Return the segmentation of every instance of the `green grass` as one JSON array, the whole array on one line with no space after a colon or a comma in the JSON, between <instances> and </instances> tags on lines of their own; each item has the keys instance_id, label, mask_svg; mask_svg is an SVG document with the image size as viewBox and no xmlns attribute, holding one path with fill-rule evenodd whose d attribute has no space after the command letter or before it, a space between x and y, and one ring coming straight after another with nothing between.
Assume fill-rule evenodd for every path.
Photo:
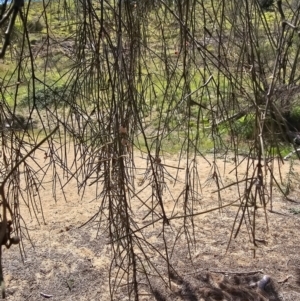
<instances>
[{"instance_id":1,"label":"green grass","mask_svg":"<svg viewBox=\"0 0 300 301\"><path fill-rule=\"evenodd\" d=\"M224 110L233 114L236 108L229 106L233 92L239 106L247 105L253 93L253 80L250 66L245 66L245 72L233 78L225 72L220 72L212 62L217 54L223 55L230 62L222 61L231 70L235 70L235 65L240 59L240 41L233 43L225 41L222 49L217 42L211 42L204 47L207 61L204 65L203 52L195 48L188 50L185 61L184 45L181 36L181 32L178 20L169 11L154 8L147 14L138 2L136 8L132 8L134 17L139 12L141 21L145 23L145 32L140 33L141 37L152 51L147 48L140 67L141 75L136 75L136 90L143 102L143 113L146 117L145 122L153 131L164 128L169 132L164 143L163 148L179 151L186 140L186 134L189 129L191 141L201 136L199 147L203 147L209 149L213 147L211 140L204 135L204 127L209 127L211 123L211 112L194 105L189 107L187 103L190 99L210 109ZM68 38L72 40L76 31L83 24L77 24L76 9L74 2L51 1L50 5L44 13L42 2L32 2L30 8L27 20L29 27L29 36L34 54L35 77L50 86L62 86L69 82L69 74L62 76L65 72L74 66L74 58L66 55L65 49L54 43L56 41L60 43ZM203 15L203 9L207 9L206 16L207 20L204 24L204 18L198 18L193 25L189 19L186 25L193 28L196 39L202 43L208 36L204 29L204 25L216 37L215 32L219 25L225 36L231 36L237 23L244 21L228 14L221 24L222 5L217 1L211 1L203 7L197 5L195 15ZM32 79L32 71L28 60L23 62L21 75L13 72L16 62L14 56L7 55L4 61L0 66L0 76L4 86L8 86L3 93L8 105L14 105L16 88L10 84L19 80L25 83L20 85L18 91L18 101L23 101L27 98L32 96L32 91L28 90L28 84ZM279 19L278 10L273 12L266 12L257 19L256 29L259 40L259 44L254 55L261 57L264 61L267 81L271 83L272 64L276 55L276 50L271 44L269 40L263 35L266 23L273 31ZM253 139L253 124L248 115L232 124L222 124L216 131L228 140L231 134L230 127L234 127L236 134L244 139L245 147L249 140ZM111 32L112 43L116 45L116 26L111 9L106 2L104 14L105 18L105 25ZM84 99L91 99L90 104L94 104L98 101L103 103L108 98L113 96L114 91L110 91L98 100L94 95L99 87L97 85L85 91ZM108 71L104 69L99 80L103 86L108 86ZM16 32L20 35L23 31L23 26L19 18L16 22ZM36 81L36 93L43 93L43 84ZM13 41L14 48L18 48L20 41L16 37ZM128 36L127 29L124 25L123 32L124 41ZM211 74L213 79L205 86L201 88ZM92 55L91 51L86 50L86 58L90 59ZM89 74L86 70L83 76L89 81ZM48 50L46 46L49 41L54 42ZM99 30L99 24L95 23L94 31ZM98 4L94 11L100 16ZM217 13L217 17L212 20L213 11ZM299 116L297 106L293 113ZM183 64L190 66L183 71ZM259 88L263 87L262 82L258 81ZM289 53L295 52L295 45ZM187 94L198 91L186 98ZM249 94L250 98L244 97L245 93ZM224 10L229 11L230 7L226 6ZM297 45L299 38L294 38ZM49 25L48 31L45 23ZM285 152L284 145L281 150ZM194 41L188 41L192 45Z\"/></svg>"}]
</instances>

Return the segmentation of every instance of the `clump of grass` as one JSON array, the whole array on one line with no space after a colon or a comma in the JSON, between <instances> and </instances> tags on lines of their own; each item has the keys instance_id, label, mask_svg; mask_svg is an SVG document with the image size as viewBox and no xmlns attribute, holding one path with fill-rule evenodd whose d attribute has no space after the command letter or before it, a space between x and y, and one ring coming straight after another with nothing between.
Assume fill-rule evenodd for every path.
<instances>
[{"instance_id":1,"label":"clump of grass","mask_svg":"<svg viewBox=\"0 0 300 301\"><path fill-rule=\"evenodd\" d=\"M32 32L34 33L38 32L42 32L44 28L44 26L39 19L34 20L35 19L30 20L27 20L27 25L26 23L28 31L32 33Z\"/></svg>"},{"instance_id":2,"label":"clump of grass","mask_svg":"<svg viewBox=\"0 0 300 301\"><path fill-rule=\"evenodd\" d=\"M289 208L289 210L288 208L289 212L295 215L296 215L300 214L300 208Z\"/></svg>"},{"instance_id":3,"label":"clump of grass","mask_svg":"<svg viewBox=\"0 0 300 301\"><path fill-rule=\"evenodd\" d=\"M233 126L234 132L244 140L246 140L253 139L253 138L255 134L255 116L252 114L247 114L234 122Z\"/></svg>"},{"instance_id":4,"label":"clump of grass","mask_svg":"<svg viewBox=\"0 0 300 301\"><path fill-rule=\"evenodd\" d=\"M57 86L59 87L55 87L52 89L43 89L36 91L34 99L33 96L31 96L27 95L20 100L18 104L21 108L30 107L34 106L39 109L43 109L50 106L54 106L59 107L63 105L64 103L63 101L65 93L66 93L67 89L65 86Z\"/></svg>"}]
</instances>

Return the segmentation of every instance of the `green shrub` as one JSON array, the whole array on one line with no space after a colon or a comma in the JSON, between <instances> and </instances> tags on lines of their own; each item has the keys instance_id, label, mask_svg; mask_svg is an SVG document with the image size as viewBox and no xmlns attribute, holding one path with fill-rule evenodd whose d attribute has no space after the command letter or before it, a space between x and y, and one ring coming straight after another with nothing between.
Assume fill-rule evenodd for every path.
<instances>
[{"instance_id":1,"label":"green shrub","mask_svg":"<svg viewBox=\"0 0 300 301\"><path fill-rule=\"evenodd\" d=\"M42 31L44 27L42 23L41 24L40 20L27 20L27 21L26 25L29 32L40 32Z\"/></svg>"},{"instance_id":2,"label":"green shrub","mask_svg":"<svg viewBox=\"0 0 300 301\"><path fill-rule=\"evenodd\" d=\"M268 9L274 4L274 0L259 0L258 2L262 9Z\"/></svg>"},{"instance_id":3,"label":"green shrub","mask_svg":"<svg viewBox=\"0 0 300 301\"><path fill-rule=\"evenodd\" d=\"M36 91L35 96L35 104L36 108L41 109L52 106L63 106L65 103L64 99L66 98L66 94L67 90L65 86L58 86L60 87L55 87L52 89L43 89ZM34 103L34 100L32 96L26 96L19 101L18 105L21 107L28 107L28 106L32 107Z\"/></svg>"},{"instance_id":4,"label":"green shrub","mask_svg":"<svg viewBox=\"0 0 300 301\"><path fill-rule=\"evenodd\" d=\"M290 112L290 117L295 121L300 122L300 106L296 106L295 108L294 106Z\"/></svg>"},{"instance_id":5,"label":"green shrub","mask_svg":"<svg viewBox=\"0 0 300 301\"><path fill-rule=\"evenodd\" d=\"M253 139L255 132L255 121L254 116L253 114L249 114L237 120L233 123L233 129L235 134L246 140Z\"/></svg>"}]
</instances>

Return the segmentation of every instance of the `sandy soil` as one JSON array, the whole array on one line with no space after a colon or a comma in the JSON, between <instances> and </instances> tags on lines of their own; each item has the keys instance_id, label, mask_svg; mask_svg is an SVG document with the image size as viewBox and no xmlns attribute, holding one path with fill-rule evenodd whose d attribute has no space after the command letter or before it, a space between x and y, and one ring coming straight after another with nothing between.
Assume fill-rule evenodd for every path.
<instances>
[{"instance_id":1,"label":"sandy soil","mask_svg":"<svg viewBox=\"0 0 300 301\"><path fill-rule=\"evenodd\" d=\"M151 258L166 282L156 276L150 277L151 287L142 278L140 284L140 300L146 301L155 300L244 300L300 300L300 270L299 245L300 214L296 214L300 209L300 202L298 198L299 184L294 179L291 197L299 203L294 203L284 200L275 188L272 200L275 214L267 211L268 223L267 227L263 209L258 210L256 230L257 234L257 248L250 241L245 224L242 225L240 234L232 242L226 254L226 249L238 207L226 207L221 212L215 211L197 216L194 220L194 247L189 250L186 238L182 233L182 220L171 219L170 226L166 227L166 240L170 247L170 262L176 271L168 271L163 260L154 254ZM95 200L95 189L88 187L83 198L78 195L75 181L71 181L65 188L66 202L60 190L56 191L58 202L53 201L51 183L46 183L41 193L46 224L40 219L40 224L23 208L23 217L27 223L33 245L24 239L26 255L23 263L18 247L14 246L8 250L4 249L3 262L6 284L7 300L45 300L41 294L51 295L51 300L109 300L108 273L113 255L107 232L102 229L97 233L97 225L91 223L84 227L79 227L98 211L100 200ZM197 161L202 190L201 196L195 204L195 212L202 212L218 206L218 195L212 192L216 189L216 184L211 179L212 166L201 157L197 157ZM186 161L182 160L179 166L183 168L178 174L178 182L174 186L174 180L166 176L166 181L170 190L165 192L163 201L167 210L167 215L171 216L172 211L180 210L181 203L174 202L183 189ZM234 182L233 161L229 158L220 158L216 160L224 186ZM164 248L160 233L161 223L155 227L147 227L142 231L148 241L163 252ZM221 192L223 205L237 199L237 188L232 186ZM146 160L137 153L134 164L139 167L136 183L141 182L143 170L146 166ZM147 211L145 207L135 204L135 220L145 224L151 220L151 215L145 220L141 220ZM253 285L265 275L269 275L271 279L262 292ZM124 284L114 295L113 300L128 300L126 288ZM162 163L171 166L178 166L178 158L170 157L164 159ZM244 176L246 165L245 160L239 167L237 173L241 180ZM289 166L288 162L282 166L283 179L286 179ZM294 162L294 174L300 173L300 163ZM168 172L175 176L176 169L165 167ZM213 156L207 155L207 160L213 163ZM45 162L41 154L40 163Z\"/></svg>"}]
</instances>

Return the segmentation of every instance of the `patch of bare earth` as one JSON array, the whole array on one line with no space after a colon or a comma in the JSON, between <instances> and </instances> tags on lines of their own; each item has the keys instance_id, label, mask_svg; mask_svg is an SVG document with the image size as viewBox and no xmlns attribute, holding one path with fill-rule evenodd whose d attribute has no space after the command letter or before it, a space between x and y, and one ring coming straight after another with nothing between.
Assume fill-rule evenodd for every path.
<instances>
[{"instance_id":1,"label":"patch of bare earth","mask_svg":"<svg viewBox=\"0 0 300 301\"><path fill-rule=\"evenodd\" d=\"M259 209L256 221L257 247L249 242L249 234L244 222L237 238L233 240L226 254L227 246L238 207L232 206L196 216L193 225L187 220L188 231L195 236L194 247L189 249L184 231L182 219L173 219L165 229L164 237L169 247L168 252L172 268L167 269L166 262L149 248L149 257L163 277L150 276L150 285L142 276L139 284L140 300L186 300L190 301L215 300L300 300L300 261L299 257L300 235L300 215L292 214L289 209L293 207L296 213L300 205L284 201L275 188L272 200L275 214L267 211L268 223L267 227L263 209ZM91 223L84 227L79 227L98 211L100 200L95 200L95 190L88 186L82 199L78 194L75 181L71 181L65 188L66 202L61 191L56 191L58 202L52 200L52 183L45 183L41 192L46 225L40 220L40 225L24 206L23 217L27 222L33 246L25 240L26 256L23 263L17 246L4 250L3 261L6 285L7 300L44 300L46 295L51 295L51 300L109 300L108 272L113 255L107 232ZM195 212L202 212L218 206L219 202L214 181L207 182L211 175L212 167L200 156L197 161L202 185L202 194L194 204ZM176 186L170 178L167 183L173 196L166 190L163 201L169 217L182 207L182 199L175 201L183 189L185 169L179 171ZM143 234L148 242L165 254L164 244L161 236L162 224L144 228ZM233 160L225 163L223 159L216 159L224 186L234 182ZM152 219L151 215L144 219L147 209L133 198L134 220L141 226L148 224ZM223 205L238 199L238 193L235 185L221 192ZM122 281L122 286L114 295L113 300L128 300L127 294L128 288ZM141 168L146 167L146 161L138 153L135 157L135 165ZM178 158L166 158L162 163L171 166L178 166ZM243 178L247 162L242 162L238 169L239 178ZM265 274L270 276L261 290L258 285ZM289 164L282 165L283 179L287 175ZM298 162L294 165L295 172L300 172L300 166ZM178 170L166 167L173 176ZM137 186L143 176L136 175ZM208 162L213 162L213 156L207 155ZM152 192L146 189L144 193L144 198ZM297 187L295 187L295 200L297 201ZM181 161L180 167L185 167L185 162ZM40 163L45 162L41 153ZM143 170L138 170L139 175Z\"/></svg>"}]
</instances>

